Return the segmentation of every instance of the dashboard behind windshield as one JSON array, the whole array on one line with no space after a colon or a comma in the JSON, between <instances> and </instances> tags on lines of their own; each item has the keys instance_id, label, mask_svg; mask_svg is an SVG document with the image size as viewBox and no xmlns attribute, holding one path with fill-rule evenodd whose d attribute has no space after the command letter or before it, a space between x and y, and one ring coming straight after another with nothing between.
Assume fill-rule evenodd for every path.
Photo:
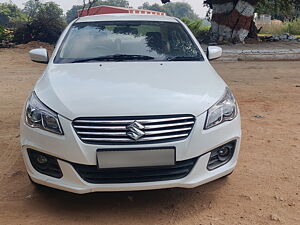
<instances>
[{"instance_id":1,"label":"dashboard behind windshield","mask_svg":"<svg viewBox=\"0 0 300 225\"><path fill-rule=\"evenodd\" d=\"M182 25L180 23L166 22L140 21L114 21L110 22L85 22L73 24L65 38L54 60L54 63L68 63L83 62L106 61L135 61L140 60L147 61L204 61L203 57L198 47L193 41Z\"/></svg>"}]
</instances>

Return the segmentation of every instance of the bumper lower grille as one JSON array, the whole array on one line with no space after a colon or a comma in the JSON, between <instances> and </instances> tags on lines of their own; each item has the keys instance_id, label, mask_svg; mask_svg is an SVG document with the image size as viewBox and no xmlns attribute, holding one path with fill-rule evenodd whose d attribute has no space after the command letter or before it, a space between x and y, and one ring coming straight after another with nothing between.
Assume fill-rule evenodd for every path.
<instances>
[{"instance_id":1,"label":"bumper lower grille","mask_svg":"<svg viewBox=\"0 0 300 225\"><path fill-rule=\"evenodd\" d=\"M123 144L156 143L176 141L184 139L188 137L192 129L195 122L195 117L191 115L175 115L171 116L163 116L117 117L87 118L78 118L73 121L73 126L80 139L85 143L102 145L109 144Z\"/></svg>"},{"instance_id":2,"label":"bumper lower grille","mask_svg":"<svg viewBox=\"0 0 300 225\"><path fill-rule=\"evenodd\" d=\"M84 180L89 183L100 184L126 183L152 182L159 181L174 180L183 178L187 176L193 168L199 158L194 158L188 160L175 162L177 164L173 166L155 167L150 167L115 169L100 169L96 166L92 166L76 164L72 164L74 168L81 177Z\"/></svg>"}]
</instances>

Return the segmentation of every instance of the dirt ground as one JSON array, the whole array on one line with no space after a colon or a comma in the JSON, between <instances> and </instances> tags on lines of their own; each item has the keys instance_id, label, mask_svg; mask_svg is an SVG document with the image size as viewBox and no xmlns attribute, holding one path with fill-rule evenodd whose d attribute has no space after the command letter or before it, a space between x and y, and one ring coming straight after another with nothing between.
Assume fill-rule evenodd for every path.
<instances>
[{"instance_id":1,"label":"dirt ground","mask_svg":"<svg viewBox=\"0 0 300 225\"><path fill-rule=\"evenodd\" d=\"M24 101L45 66L41 64L31 63L27 54L28 47L22 46L15 49L0 49L0 141L1 145L0 164L0 224L52 224L126 224L131 225L148 224L219 225L250 224L277 224L300 225L300 89L300 62L214 62L215 68L230 86L237 97L241 111L242 116L243 138L239 163L234 173L227 178L218 180L194 189L173 189L153 191L110 193L96 193L85 195L77 195L49 189L38 190L29 182L20 153L19 136L19 120Z\"/></svg>"}]
</instances>

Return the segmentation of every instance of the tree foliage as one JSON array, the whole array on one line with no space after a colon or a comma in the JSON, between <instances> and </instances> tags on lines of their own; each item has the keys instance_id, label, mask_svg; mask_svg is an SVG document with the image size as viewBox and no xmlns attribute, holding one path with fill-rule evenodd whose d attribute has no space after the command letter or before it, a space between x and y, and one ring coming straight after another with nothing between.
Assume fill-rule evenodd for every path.
<instances>
[{"instance_id":1,"label":"tree foliage","mask_svg":"<svg viewBox=\"0 0 300 225\"><path fill-rule=\"evenodd\" d=\"M204 23L204 19L199 19L201 18L195 19L191 19L184 17L185 18L181 18L181 19L189 28L200 43L204 41L208 41L206 40L210 38L209 37L210 26L206 26Z\"/></svg>"},{"instance_id":2,"label":"tree foliage","mask_svg":"<svg viewBox=\"0 0 300 225\"><path fill-rule=\"evenodd\" d=\"M4 41L3 40L7 41L11 41L13 38L13 30L6 28L4 28L1 24L0 27L0 42Z\"/></svg>"},{"instance_id":3,"label":"tree foliage","mask_svg":"<svg viewBox=\"0 0 300 225\"><path fill-rule=\"evenodd\" d=\"M0 3L0 25L4 26L2 27L13 28L19 26L21 23L25 21L26 17L22 12L15 4L9 3Z\"/></svg>"},{"instance_id":4,"label":"tree foliage","mask_svg":"<svg viewBox=\"0 0 300 225\"><path fill-rule=\"evenodd\" d=\"M257 5L256 8L256 12L259 14L268 14L272 16L272 18L282 20L290 20L296 18L300 16L300 0L260 0Z\"/></svg>"},{"instance_id":5,"label":"tree foliage","mask_svg":"<svg viewBox=\"0 0 300 225\"><path fill-rule=\"evenodd\" d=\"M69 10L66 12L66 22L69 23L75 19L77 18L77 14L78 10L80 10L84 7L81 5L73 5L73 7Z\"/></svg>"},{"instance_id":6,"label":"tree foliage","mask_svg":"<svg viewBox=\"0 0 300 225\"><path fill-rule=\"evenodd\" d=\"M34 0L31 0L27 1L24 5L23 13L25 13L28 17L28 21L33 20L33 19L38 11L39 7L43 6L41 5L43 4L39 1Z\"/></svg>"},{"instance_id":7,"label":"tree foliage","mask_svg":"<svg viewBox=\"0 0 300 225\"><path fill-rule=\"evenodd\" d=\"M152 10L154 11L165 12L165 11L162 6L156 3L151 5L150 4L149 2L145 2L141 7L138 8L143 9Z\"/></svg>"},{"instance_id":8,"label":"tree foliage","mask_svg":"<svg viewBox=\"0 0 300 225\"><path fill-rule=\"evenodd\" d=\"M21 27L17 29L15 36L15 41L19 43L24 43L28 42L32 40L42 41L52 43L56 42L60 35L66 25L63 15L63 11L56 3L52 2L41 3L41 2L33 0L29 0L29 1L25 3L25 7L23 11L27 16L27 23Z\"/></svg>"},{"instance_id":9,"label":"tree foliage","mask_svg":"<svg viewBox=\"0 0 300 225\"><path fill-rule=\"evenodd\" d=\"M188 3L184 2L174 2L163 5L155 4L150 5L148 2L145 2L140 8L157 11L164 12L168 15L170 16L174 16L175 17L180 18L184 17L192 19L197 19L198 17L195 13L191 6Z\"/></svg>"},{"instance_id":10,"label":"tree foliage","mask_svg":"<svg viewBox=\"0 0 300 225\"><path fill-rule=\"evenodd\" d=\"M120 7L124 7L128 8L129 6L129 2L126 0L97 0L93 5L93 6L97 6L104 5ZM83 5L74 5L71 9L67 11L66 15L66 19L67 23L69 23L75 19L77 18L77 11L82 9L83 7ZM87 5L86 7L88 8L89 6Z\"/></svg>"},{"instance_id":11,"label":"tree foliage","mask_svg":"<svg viewBox=\"0 0 300 225\"><path fill-rule=\"evenodd\" d=\"M12 40L14 36L14 32L17 27L21 27L22 25L26 20L26 15L22 13L21 9L20 9L15 5L11 3L0 3L0 42L4 40L6 41L10 41Z\"/></svg>"}]
</instances>

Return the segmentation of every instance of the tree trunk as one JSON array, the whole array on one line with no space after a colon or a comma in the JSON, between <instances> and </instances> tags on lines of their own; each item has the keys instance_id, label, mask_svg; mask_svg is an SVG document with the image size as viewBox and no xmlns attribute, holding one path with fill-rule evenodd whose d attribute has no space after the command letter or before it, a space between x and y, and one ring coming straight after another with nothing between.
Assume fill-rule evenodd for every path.
<instances>
[{"instance_id":1,"label":"tree trunk","mask_svg":"<svg viewBox=\"0 0 300 225\"><path fill-rule=\"evenodd\" d=\"M255 6L258 0L213 0L209 2L212 9L212 20L211 37L212 41L221 42L244 42L244 40L248 35L251 28L252 23L254 16L254 12Z\"/></svg>"}]
</instances>

